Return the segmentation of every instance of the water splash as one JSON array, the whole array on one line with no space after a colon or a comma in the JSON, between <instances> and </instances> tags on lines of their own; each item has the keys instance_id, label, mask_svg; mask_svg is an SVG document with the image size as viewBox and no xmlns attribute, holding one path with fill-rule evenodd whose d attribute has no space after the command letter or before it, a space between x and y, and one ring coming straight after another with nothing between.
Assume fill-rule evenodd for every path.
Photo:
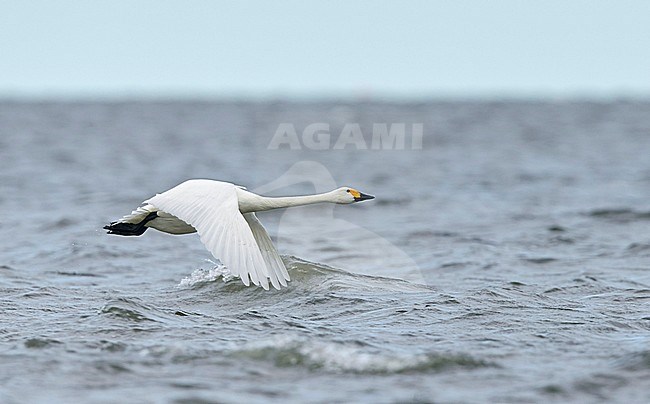
<instances>
[{"instance_id":1,"label":"water splash","mask_svg":"<svg viewBox=\"0 0 650 404\"><path fill-rule=\"evenodd\" d=\"M237 276L232 274L227 267L220 263L207 259L205 260L214 266L208 270L201 268L195 270L187 277L183 278L177 286L180 288L190 288L201 284L213 282L221 278L224 283L237 278Z\"/></svg>"}]
</instances>

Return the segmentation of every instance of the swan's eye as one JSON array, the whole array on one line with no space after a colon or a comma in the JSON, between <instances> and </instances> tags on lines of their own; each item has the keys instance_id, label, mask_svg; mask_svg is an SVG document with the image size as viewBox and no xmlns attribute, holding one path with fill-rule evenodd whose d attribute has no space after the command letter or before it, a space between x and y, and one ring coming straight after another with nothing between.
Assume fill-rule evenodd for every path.
<instances>
[{"instance_id":1,"label":"swan's eye","mask_svg":"<svg viewBox=\"0 0 650 404\"><path fill-rule=\"evenodd\" d=\"M349 193L351 192L350 189L347 189L346 192Z\"/></svg>"}]
</instances>

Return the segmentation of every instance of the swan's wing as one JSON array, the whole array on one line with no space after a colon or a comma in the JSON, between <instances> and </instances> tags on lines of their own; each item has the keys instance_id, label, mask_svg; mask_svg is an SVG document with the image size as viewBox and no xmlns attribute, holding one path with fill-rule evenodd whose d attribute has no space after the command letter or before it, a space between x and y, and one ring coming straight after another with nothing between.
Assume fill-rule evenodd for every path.
<instances>
[{"instance_id":1,"label":"swan's wing","mask_svg":"<svg viewBox=\"0 0 650 404\"><path fill-rule=\"evenodd\" d=\"M152 212L158 210L154 206L150 205L144 205L137 208L130 213L117 220L117 222L122 223L135 223L135 224L139 223L143 220Z\"/></svg>"},{"instance_id":2,"label":"swan's wing","mask_svg":"<svg viewBox=\"0 0 650 404\"><path fill-rule=\"evenodd\" d=\"M249 226L261 252L263 258L269 270L269 277L274 287L280 289L279 285L286 286L290 278L285 266L276 249L268 233L254 213L245 213L243 215Z\"/></svg>"},{"instance_id":3,"label":"swan's wing","mask_svg":"<svg viewBox=\"0 0 650 404\"><path fill-rule=\"evenodd\" d=\"M215 258L224 263L233 274L239 276L245 285L249 286L249 278L256 285L269 289L268 279L270 270L267 266L249 225L239 210L235 184L209 180L189 180L161 194L157 195L146 201L160 210L173 215L193 226L197 231L202 242Z\"/></svg>"}]
</instances>

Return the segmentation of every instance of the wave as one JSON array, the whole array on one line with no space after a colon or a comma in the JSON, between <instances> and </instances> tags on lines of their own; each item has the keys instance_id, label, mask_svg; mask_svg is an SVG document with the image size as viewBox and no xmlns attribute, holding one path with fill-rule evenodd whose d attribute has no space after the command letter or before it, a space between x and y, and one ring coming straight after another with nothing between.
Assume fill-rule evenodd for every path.
<instances>
[{"instance_id":1,"label":"wave","mask_svg":"<svg viewBox=\"0 0 650 404\"><path fill-rule=\"evenodd\" d=\"M133 297L119 297L108 301L99 309L97 314L102 317L108 317L122 321L127 321L133 323L169 323L172 321L176 321L181 317L186 317L188 313L178 310L161 308L144 303L141 299Z\"/></svg>"},{"instance_id":2,"label":"wave","mask_svg":"<svg viewBox=\"0 0 650 404\"><path fill-rule=\"evenodd\" d=\"M289 336L280 336L269 340L253 343L231 351L230 356L268 362L278 367L303 367L311 370L333 372L369 374L383 374L437 372L458 368L472 368L496 366L495 364L463 354L444 354L429 352L418 354L399 354L388 351L371 351L359 344L343 343L310 340L305 338Z\"/></svg>"},{"instance_id":3,"label":"wave","mask_svg":"<svg viewBox=\"0 0 650 404\"><path fill-rule=\"evenodd\" d=\"M430 292L434 289L430 286L409 282L401 279L359 274L331 267L325 264L310 262L294 256L282 256L284 262L291 277L288 289L303 288L325 288L331 290L354 288L364 290L385 290L405 292ZM239 287L243 289L247 287L223 265L210 260L205 260L211 264L209 269L200 268L195 270L188 276L182 279L176 287L190 289L199 289L209 285L221 284L221 287Z\"/></svg>"},{"instance_id":4,"label":"wave","mask_svg":"<svg viewBox=\"0 0 650 404\"><path fill-rule=\"evenodd\" d=\"M628 354L618 360L617 363L618 367L630 371L647 371L650 367L650 350L644 350Z\"/></svg>"},{"instance_id":5,"label":"wave","mask_svg":"<svg viewBox=\"0 0 650 404\"><path fill-rule=\"evenodd\" d=\"M588 216L596 218L610 220L616 222L624 223L643 220L650 220L650 211L641 211L628 208L604 208L602 209L594 209L586 213Z\"/></svg>"}]
</instances>

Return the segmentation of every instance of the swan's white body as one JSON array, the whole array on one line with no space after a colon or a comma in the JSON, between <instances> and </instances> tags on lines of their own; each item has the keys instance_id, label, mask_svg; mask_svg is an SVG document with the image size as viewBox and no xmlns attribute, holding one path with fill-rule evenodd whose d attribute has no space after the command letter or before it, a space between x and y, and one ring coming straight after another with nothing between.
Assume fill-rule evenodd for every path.
<instances>
[{"instance_id":1,"label":"swan's white body","mask_svg":"<svg viewBox=\"0 0 650 404\"><path fill-rule=\"evenodd\" d=\"M212 255L226 265L232 274L239 277L247 287L251 282L268 290L269 283L278 290L282 286L287 286L290 277L266 230L257 218L254 212L326 202L344 204L372 198L353 189L345 187L321 194L289 197L264 197L247 191L242 187L230 183L211 180L196 179L187 181L169 190L144 201L144 205L121 219L105 227L111 233L126 235L141 235L144 231L143 226L172 234L185 234L197 232L202 242ZM139 226L143 230L138 233L124 233L117 230L127 226Z\"/></svg>"}]
</instances>

